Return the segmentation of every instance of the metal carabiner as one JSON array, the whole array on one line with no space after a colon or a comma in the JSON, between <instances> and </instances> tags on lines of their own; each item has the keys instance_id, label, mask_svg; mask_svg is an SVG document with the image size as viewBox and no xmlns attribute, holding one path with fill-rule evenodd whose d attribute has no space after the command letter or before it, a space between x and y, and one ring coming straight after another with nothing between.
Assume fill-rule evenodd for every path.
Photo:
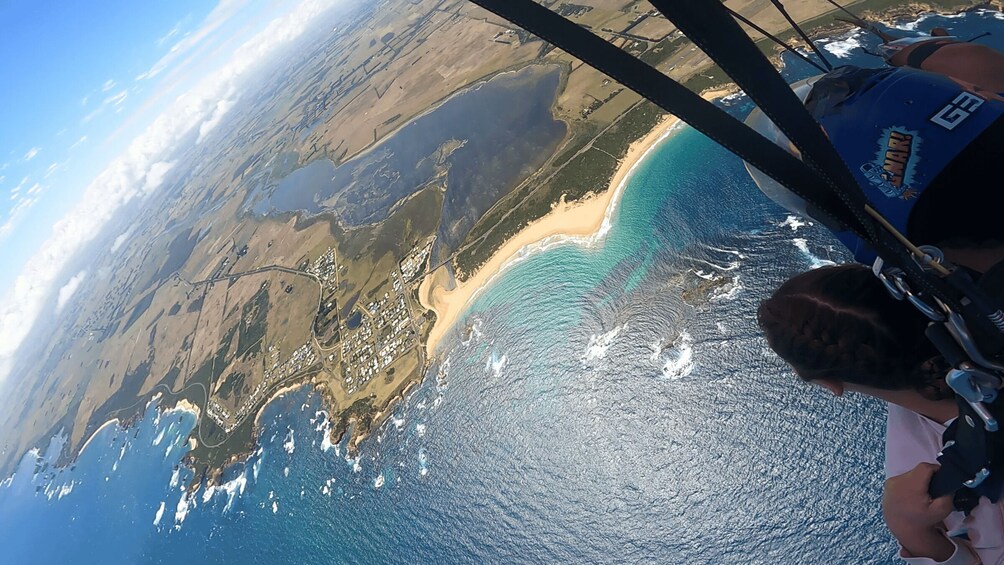
<instances>
[{"instance_id":1,"label":"metal carabiner","mask_svg":"<svg viewBox=\"0 0 1004 565\"><path fill-rule=\"evenodd\" d=\"M942 322L946 320L945 315L936 308L927 303L914 294L909 286L901 276L897 276L894 281L900 292L916 309L933 321Z\"/></svg>"},{"instance_id":2,"label":"metal carabiner","mask_svg":"<svg viewBox=\"0 0 1004 565\"><path fill-rule=\"evenodd\" d=\"M904 300L905 296L899 289L890 277L891 276L896 277L895 271L899 270L897 268L888 269L888 276L884 267L884 260L877 256L872 266L872 272L883 284L892 297L897 300Z\"/></svg>"}]
</instances>

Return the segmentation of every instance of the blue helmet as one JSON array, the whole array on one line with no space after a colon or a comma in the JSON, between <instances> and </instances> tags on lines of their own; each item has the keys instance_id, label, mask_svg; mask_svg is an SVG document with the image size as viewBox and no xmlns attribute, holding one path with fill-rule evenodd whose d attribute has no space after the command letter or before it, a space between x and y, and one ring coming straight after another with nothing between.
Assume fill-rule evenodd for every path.
<instances>
[{"instance_id":1,"label":"blue helmet","mask_svg":"<svg viewBox=\"0 0 1004 565\"><path fill-rule=\"evenodd\" d=\"M811 89L806 85L796 89L864 191L872 206L917 244L936 244L947 237L966 236L975 239L1004 238L1004 222L993 222L998 212L989 203L1004 202L1002 197L993 197L987 192L999 190L1004 159L1004 98L981 92L943 75L907 68L863 69L843 66L811 81ZM752 175L766 195L790 209L805 214L804 203L777 183L763 181L763 175ZM859 261L871 263L876 253L851 232L835 233ZM755 114L746 122L769 137L771 124Z\"/></svg>"}]
</instances>

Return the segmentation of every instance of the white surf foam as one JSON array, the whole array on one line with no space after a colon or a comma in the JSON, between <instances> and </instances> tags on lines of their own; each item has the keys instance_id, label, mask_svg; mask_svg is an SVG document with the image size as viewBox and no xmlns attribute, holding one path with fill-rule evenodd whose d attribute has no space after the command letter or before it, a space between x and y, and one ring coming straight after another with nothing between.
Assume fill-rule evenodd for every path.
<instances>
[{"instance_id":1,"label":"white surf foam","mask_svg":"<svg viewBox=\"0 0 1004 565\"><path fill-rule=\"evenodd\" d=\"M273 514L277 514L278 510L278 502L274 500L272 503L272 510Z\"/></svg>"},{"instance_id":2,"label":"white surf foam","mask_svg":"<svg viewBox=\"0 0 1004 565\"><path fill-rule=\"evenodd\" d=\"M481 326L482 322L480 318L474 317L470 323L467 337L461 341L461 345L465 347L474 342L483 338L483 334L481 330Z\"/></svg>"},{"instance_id":3,"label":"white surf foam","mask_svg":"<svg viewBox=\"0 0 1004 565\"><path fill-rule=\"evenodd\" d=\"M823 48L837 58L848 58L853 54L853 50L862 47L861 39L864 37L864 32L860 30L855 30L847 36L843 38L839 38L819 43Z\"/></svg>"},{"instance_id":4,"label":"white surf foam","mask_svg":"<svg viewBox=\"0 0 1004 565\"><path fill-rule=\"evenodd\" d=\"M154 526L159 526L159 525L164 513L166 505L164 501L161 501L158 510L156 511L155 516L153 523Z\"/></svg>"},{"instance_id":5,"label":"white surf foam","mask_svg":"<svg viewBox=\"0 0 1004 565\"><path fill-rule=\"evenodd\" d=\"M713 292L709 297L709 301L715 302L720 301L727 301L736 298L743 288L740 277L741 276L737 275L733 277L732 281L721 286L714 290Z\"/></svg>"},{"instance_id":6,"label":"white surf foam","mask_svg":"<svg viewBox=\"0 0 1004 565\"><path fill-rule=\"evenodd\" d=\"M582 359L592 361L606 358L607 350L613 345L615 338L624 330L629 326L626 323L616 327L610 331L603 334L593 334L590 338L586 350Z\"/></svg>"},{"instance_id":7,"label":"white surf foam","mask_svg":"<svg viewBox=\"0 0 1004 565\"><path fill-rule=\"evenodd\" d=\"M648 345L652 353L650 357L650 361L656 361L662 352L663 348L663 343L661 338Z\"/></svg>"},{"instance_id":8,"label":"white surf foam","mask_svg":"<svg viewBox=\"0 0 1004 565\"><path fill-rule=\"evenodd\" d=\"M493 374L495 378L499 377L503 368L504 368L508 361L507 355L503 354L500 356L494 349L486 364L486 371L490 370Z\"/></svg>"},{"instance_id":9,"label":"white surf foam","mask_svg":"<svg viewBox=\"0 0 1004 565\"><path fill-rule=\"evenodd\" d=\"M207 503L213 498L216 493L226 493L227 500L222 512L227 513L230 509L235 499L244 493L247 483L247 471L245 470L233 479L221 485L208 487L203 495L203 503Z\"/></svg>"},{"instance_id":10,"label":"white surf foam","mask_svg":"<svg viewBox=\"0 0 1004 565\"><path fill-rule=\"evenodd\" d=\"M288 433L284 442L283 445L284 450L289 454L293 454L295 449L294 433L292 428L288 428Z\"/></svg>"},{"instance_id":11,"label":"white surf foam","mask_svg":"<svg viewBox=\"0 0 1004 565\"><path fill-rule=\"evenodd\" d=\"M790 227L793 232L797 231L801 227L807 226L811 226L812 222L808 222L794 215L788 215L785 220L778 225L778 227Z\"/></svg>"},{"instance_id":12,"label":"white surf foam","mask_svg":"<svg viewBox=\"0 0 1004 565\"><path fill-rule=\"evenodd\" d=\"M666 362L662 370L663 376L668 379L675 380L688 376L694 370L692 339L691 335L686 331L682 331L673 344L672 348L668 350L670 357Z\"/></svg>"},{"instance_id":13,"label":"white surf foam","mask_svg":"<svg viewBox=\"0 0 1004 565\"><path fill-rule=\"evenodd\" d=\"M153 446L157 446L163 441L166 431L166 429L161 429L159 433L153 441Z\"/></svg>"},{"instance_id":14,"label":"white surf foam","mask_svg":"<svg viewBox=\"0 0 1004 565\"><path fill-rule=\"evenodd\" d=\"M423 437L425 435L426 431L426 424L416 424L415 428L416 432L419 437Z\"/></svg>"},{"instance_id":15,"label":"white surf foam","mask_svg":"<svg viewBox=\"0 0 1004 565\"><path fill-rule=\"evenodd\" d=\"M195 492L191 498L186 490L181 496L175 510L175 529L180 530L181 526L188 514L190 509L196 507Z\"/></svg>"},{"instance_id":16,"label":"white surf foam","mask_svg":"<svg viewBox=\"0 0 1004 565\"><path fill-rule=\"evenodd\" d=\"M395 416L392 416L391 420L396 430L400 431L404 429L406 421L404 418L399 418Z\"/></svg>"},{"instance_id":17,"label":"white surf foam","mask_svg":"<svg viewBox=\"0 0 1004 565\"><path fill-rule=\"evenodd\" d=\"M426 453L424 449L419 449L419 476L426 476L428 473L428 461Z\"/></svg>"},{"instance_id":18,"label":"white surf foam","mask_svg":"<svg viewBox=\"0 0 1004 565\"><path fill-rule=\"evenodd\" d=\"M57 500L62 498L68 495L72 492L76 482L71 480L70 482L60 487L58 494Z\"/></svg>"},{"instance_id":19,"label":"white surf foam","mask_svg":"<svg viewBox=\"0 0 1004 565\"><path fill-rule=\"evenodd\" d=\"M808 247L807 240L803 238L796 238L791 241L796 247L810 263L810 269L815 269L820 267L834 265L835 263L829 260L820 258L811 252Z\"/></svg>"},{"instance_id":20,"label":"white surf foam","mask_svg":"<svg viewBox=\"0 0 1004 565\"><path fill-rule=\"evenodd\" d=\"M740 250L727 248L723 248L708 244L703 244L706 248L723 253L727 253L735 255L738 259L745 259L746 257Z\"/></svg>"},{"instance_id":21,"label":"white surf foam","mask_svg":"<svg viewBox=\"0 0 1004 565\"><path fill-rule=\"evenodd\" d=\"M384 484L385 482L385 478L383 474L384 473L380 473L377 477L374 482L374 488L377 489L381 488Z\"/></svg>"},{"instance_id":22,"label":"white surf foam","mask_svg":"<svg viewBox=\"0 0 1004 565\"><path fill-rule=\"evenodd\" d=\"M326 496L331 496L332 489L332 485L336 482L336 478L328 478L325 482L321 487L321 493Z\"/></svg>"}]
</instances>

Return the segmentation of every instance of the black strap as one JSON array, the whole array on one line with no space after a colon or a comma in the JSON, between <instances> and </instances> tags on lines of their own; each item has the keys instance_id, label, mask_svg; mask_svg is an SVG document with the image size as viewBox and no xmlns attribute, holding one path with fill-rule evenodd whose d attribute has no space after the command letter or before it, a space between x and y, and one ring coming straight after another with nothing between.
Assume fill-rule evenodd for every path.
<instances>
[{"instance_id":1,"label":"black strap","mask_svg":"<svg viewBox=\"0 0 1004 565\"><path fill-rule=\"evenodd\" d=\"M867 199L841 157L826 137L823 131L773 66L717 0L696 1L664 0L650 0L656 7L709 56L738 84L800 151L803 159L827 184L821 188L829 198L809 197L798 187L785 185L790 190L830 216L839 218L848 229L870 245L887 263L903 270L916 291L937 297L956 310L961 307L957 292L940 279L926 273L912 258L911 254L887 231L877 228L865 210ZM846 211L855 218L848 221L842 211Z\"/></svg>"},{"instance_id":2,"label":"black strap","mask_svg":"<svg viewBox=\"0 0 1004 565\"><path fill-rule=\"evenodd\" d=\"M804 162L764 138L728 114L657 70L572 22L531 0L470 0L476 4L514 23L584 61L687 123L781 184L806 201L816 218L835 230L849 230L868 243L890 264L901 268L918 290L937 296L951 307L960 304L947 286L933 277L928 277L889 233L878 229L864 211L866 199L845 165L821 130L773 67L717 0L672 1L658 0L651 2L726 70L801 151Z\"/></svg>"},{"instance_id":3,"label":"black strap","mask_svg":"<svg viewBox=\"0 0 1004 565\"><path fill-rule=\"evenodd\" d=\"M821 127L812 117L773 66L717 0L694 1L664 0L651 0L653 4L732 78L800 151L803 159L826 183L831 198L820 208L833 214L833 209L844 208L855 217L847 226L871 240L876 238L874 225L865 212L866 198L842 159L825 136Z\"/></svg>"},{"instance_id":4,"label":"black strap","mask_svg":"<svg viewBox=\"0 0 1004 565\"><path fill-rule=\"evenodd\" d=\"M879 228L865 210L867 199L840 156L826 138L821 128L773 67L717 0L650 0L656 7L733 78L800 151L804 162L764 138L728 114L655 69L568 20L531 0L470 0L486 9L518 25L568 52L686 122L805 200L817 217L833 229L848 229L872 246L888 264L901 268L917 292L938 298L959 313L962 293L938 277L926 273L891 233Z\"/></svg>"},{"instance_id":5,"label":"black strap","mask_svg":"<svg viewBox=\"0 0 1004 565\"><path fill-rule=\"evenodd\" d=\"M946 430L943 436L944 447L938 458L941 467L934 475L929 486L929 494L934 498L954 493L953 503L956 509L968 513L978 504L981 496L986 496L992 503L1000 499L1002 480L1000 475L1001 465L1000 433L986 432L978 415L964 400L958 399L959 416ZM970 487L965 484L977 477L982 468L994 471L981 482ZM1000 407L991 404L990 409L995 415L999 415Z\"/></svg>"},{"instance_id":6,"label":"black strap","mask_svg":"<svg viewBox=\"0 0 1004 565\"><path fill-rule=\"evenodd\" d=\"M823 73L827 73L827 69L820 65L779 38L761 27L741 14L723 5L731 16L737 19L783 48L787 51Z\"/></svg>"},{"instance_id":7,"label":"black strap","mask_svg":"<svg viewBox=\"0 0 1004 565\"><path fill-rule=\"evenodd\" d=\"M795 30L803 40L813 51L828 70L833 70L832 66L823 54L802 29L792 18L784 7L780 0L771 0L774 5L783 16L789 24L791 28Z\"/></svg>"},{"instance_id":8,"label":"black strap","mask_svg":"<svg viewBox=\"0 0 1004 565\"><path fill-rule=\"evenodd\" d=\"M917 69L921 69L923 62L935 52L944 46L958 42L954 40L933 40L929 41L925 41L913 47L907 56L906 66Z\"/></svg>"},{"instance_id":9,"label":"black strap","mask_svg":"<svg viewBox=\"0 0 1004 565\"><path fill-rule=\"evenodd\" d=\"M518 25L573 55L681 119L800 196L816 209L825 212L834 224L846 226L856 232L872 231L834 193L820 174L786 151L771 143L733 117L657 70L570 21L531 0L470 0L476 4ZM790 93L789 87L783 83L783 89Z\"/></svg>"}]
</instances>

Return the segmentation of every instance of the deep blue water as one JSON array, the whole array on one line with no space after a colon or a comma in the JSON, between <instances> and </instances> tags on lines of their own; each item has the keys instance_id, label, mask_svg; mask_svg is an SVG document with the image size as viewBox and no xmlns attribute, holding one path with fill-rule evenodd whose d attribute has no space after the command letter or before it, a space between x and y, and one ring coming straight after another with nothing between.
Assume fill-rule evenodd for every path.
<instances>
[{"instance_id":1,"label":"deep blue water","mask_svg":"<svg viewBox=\"0 0 1004 565\"><path fill-rule=\"evenodd\" d=\"M326 421L317 396L302 390L275 401L266 410L260 451L228 472L225 485L187 497L181 492L191 473L177 466L194 419L183 412L160 413L155 403L132 429L104 428L71 469L54 469L43 463L62 447L58 437L47 453L27 455L13 478L0 486L0 561L9 563L598 562L729 563L888 563L895 552L879 514L884 417L882 405L862 398L839 399L800 383L767 351L752 319L757 303L788 275L843 255L828 234L813 226L796 227L752 186L740 163L691 129L685 129L666 140L634 171L606 237L587 246L568 244L533 255L505 272L476 302L447 345L430 378L397 409L392 419L365 442L358 460L346 460L344 447L323 445ZM701 275L719 277L726 283L709 302L681 301L681 288ZM998 21L969 15L956 20L925 19L921 28L948 23L964 36L990 22L1001 39Z\"/></svg>"}]
</instances>

